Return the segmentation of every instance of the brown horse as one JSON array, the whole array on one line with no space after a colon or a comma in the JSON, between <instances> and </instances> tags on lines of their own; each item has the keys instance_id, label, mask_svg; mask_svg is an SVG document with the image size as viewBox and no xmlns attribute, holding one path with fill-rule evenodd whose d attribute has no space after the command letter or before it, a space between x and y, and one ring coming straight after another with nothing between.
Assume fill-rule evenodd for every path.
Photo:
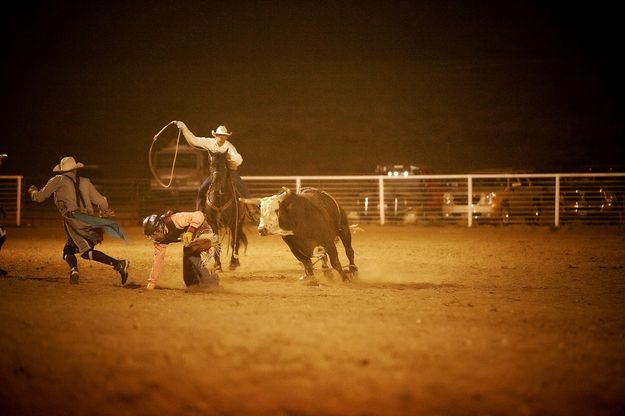
<instances>
[{"instance_id":1,"label":"brown horse","mask_svg":"<svg viewBox=\"0 0 625 416\"><path fill-rule=\"evenodd\" d=\"M210 163L209 174L211 182L206 195L206 202L203 209L206 219L215 232L219 234L221 240L226 234L229 238L228 246L231 250L231 256L229 269L233 270L240 266L239 255L239 249L241 245L247 246L247 238L243 230L243 225L246 213L245 204L238 200L239 196L231 180L230 174L225 153L210 153ZM222 270L218 252L215 258L215 266L216 270Z\"/></svg>"}]
</instances>

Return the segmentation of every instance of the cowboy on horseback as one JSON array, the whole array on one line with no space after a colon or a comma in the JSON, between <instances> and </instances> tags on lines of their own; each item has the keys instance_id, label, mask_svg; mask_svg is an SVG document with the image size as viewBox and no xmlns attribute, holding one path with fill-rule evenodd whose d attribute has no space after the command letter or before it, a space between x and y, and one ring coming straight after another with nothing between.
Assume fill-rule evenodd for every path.
<instances>
[{"instance_id":1,"label":"cowboy on horseback","mask_svg":"<svg viewBox=\"0 0 625 416\"><path fill-rule=\"evenodd\" d=\"M246 185L241 178L237 170L243 161L242 157L237 151L234 145L228 139L232 134L224 125L220 125L217 129L211 132L213 137L197 137L190 131L184 122L180 121L176 121L176 126L180 129L188 143L192 146L207 150L211 159L213 154L220 153L225 153L228 163L228 167L230 171L230 177L238 193L245 198L249 198L250 194ZM211 183L211 177L209 176L204 181L199 188L196 203L196 209L201 211L206 199L206 194Z\"/></svg>"},{"instance_id":2,"label":"cowboy on horseback","mask_svg":"<svg viewBox=\"0 0 625 416\"><path fill-rule=\"evenodd\" d=\"M231 134L225 126L219 126L216 131L212 131L213 138L197 137L188 129L184 122L177 121L176 124L190 145L207 150L210 158L210 173L199 189L196 203L198 211L202 211L206 216L207 221L218 235L224 229L231 238L231 245L232 251L229 269L233 270L240 265L238 255L240 244L247 245L247 240L242 228L246 211L251 220L257 222L253 212L237 199L242 195L249 195L249 191L236 170L243 160L237 150L227 139ZM219 255L215 254L215 268L219 271L221 267Z\"/></svg>"}]
</instances>

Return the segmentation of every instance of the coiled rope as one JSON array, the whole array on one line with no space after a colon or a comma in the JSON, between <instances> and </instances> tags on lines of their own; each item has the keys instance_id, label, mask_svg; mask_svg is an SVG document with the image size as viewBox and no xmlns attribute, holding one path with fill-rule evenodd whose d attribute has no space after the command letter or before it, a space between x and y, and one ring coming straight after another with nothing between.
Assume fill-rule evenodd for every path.
<instances>
[{"instance_id":1,"label":"coiled rope","mask_svg":"<svg viewBox=\"0 0 625 416\"><path fill-rule=\"evenodd\" d=\"M153 147L159 136L164 130L172 124L176 124L176 119L167 124L153 137L153 141L149 149L148 158L149 167L152 174L157 183L161 186L165 188L169 188L172 184L173 180L174 169L178 151L181 134L181 130L178 130L178 136L176 142L176 147L172 164L171 168L169 181L166 185L159 177L153 165L152 158L152 153Z\"/></svg>"}]
</instances>

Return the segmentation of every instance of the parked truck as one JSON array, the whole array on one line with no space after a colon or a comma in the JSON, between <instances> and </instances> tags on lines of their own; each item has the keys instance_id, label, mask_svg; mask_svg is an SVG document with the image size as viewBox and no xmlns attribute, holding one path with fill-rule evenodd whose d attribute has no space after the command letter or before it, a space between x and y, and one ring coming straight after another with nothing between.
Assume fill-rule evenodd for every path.
<instances>
[{"instance_id":1,"label":"parked truck","mask_svg":"<svg viewBox=\"0 0 625 416\"><path fill-rule=\"evenodd\" d=\"M153 175L150 182L150 189L153 191L193 191L197 190L202 182L206 177L208 173L208 157L206 152L185 144L179 144L176 152L176 144L171 144L154 152L152 156ZM168 187L162 186L169 183L171 177L171 185ZM172 176L172 165L173 167L173 177Z\"/></svg>"}]
</instances>

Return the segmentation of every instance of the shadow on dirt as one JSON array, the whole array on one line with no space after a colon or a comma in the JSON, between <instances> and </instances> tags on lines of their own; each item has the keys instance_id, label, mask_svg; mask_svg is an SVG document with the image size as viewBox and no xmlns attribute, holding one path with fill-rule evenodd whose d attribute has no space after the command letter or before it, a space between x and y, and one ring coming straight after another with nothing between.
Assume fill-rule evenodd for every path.
<instances>
[{"instance_id":1,"label":"shadow on dirt","mask_svg":"<svg viewBox=\"0 0 625 416\"><path fill-rule=\"evenodd\" d=\"M19 276L10 274L3 275L0 279L4 279L9 280L9 279L18 280L24 280L35 281L55 283L60 283L67 284L69 279L58 277L46 277L24 276Z\"/></svg>"},{"instance_id":2,"label":"shadow on dirt","mask_svg":"<svg viewBox=\"0 0 625 416\"><path fill-rule=\"evenodd\" d=\"M194 285L187 287L182 288L172 287L164 287L158 286L153 289L145 289L145 286L134 283L128 283L122 288L135 290L140 289L148 293L152 292L155 293L167 293L171 294L178 293L202 294L228 293L221 285L215 286L206 286Z\"/></svg>"},{"instance_id":3,"label":"shadow on dirt","mask_svg":"<svg viewBox=\"0 0 625 416\"><path fill-rule=\"evenodd\" d=\"M393 283L371 282L355 281L352 286L356 287L378 289L410 290L428 290L435 289L433 290L444 289L457 289L464 288L464 286L459 284L444 283L438 284L424 282L404 283Z\"/></svg>"},{"instance_id":4,"label":"shadow on dirt","mask_svg":"<svg viewBox=\"0 0 625 416\"><path fill-rule=\"evenodd\" d=\"M269 282L274 281L280 281L285 282L291 281L296 282L302 274L301 270L289 269L285 269L283 270L273 270L269 271L257 270L251 274L239 275L231 274L233 275L225 274L221 275L221 278L225 281L238 281L242 282L249 281L265 281Z\"/></svg>"},{"instance_id":5,"label":"shadow on dirt","mask_svg":"<svg viewBox=\"0 0 625 416\"><path fill-rule=\"evenodd\" d=\"M131 282L127 283L121 288L128 289L138 289L143 288L143 285L137 283Z\"/></svg>"}]
</instances>

